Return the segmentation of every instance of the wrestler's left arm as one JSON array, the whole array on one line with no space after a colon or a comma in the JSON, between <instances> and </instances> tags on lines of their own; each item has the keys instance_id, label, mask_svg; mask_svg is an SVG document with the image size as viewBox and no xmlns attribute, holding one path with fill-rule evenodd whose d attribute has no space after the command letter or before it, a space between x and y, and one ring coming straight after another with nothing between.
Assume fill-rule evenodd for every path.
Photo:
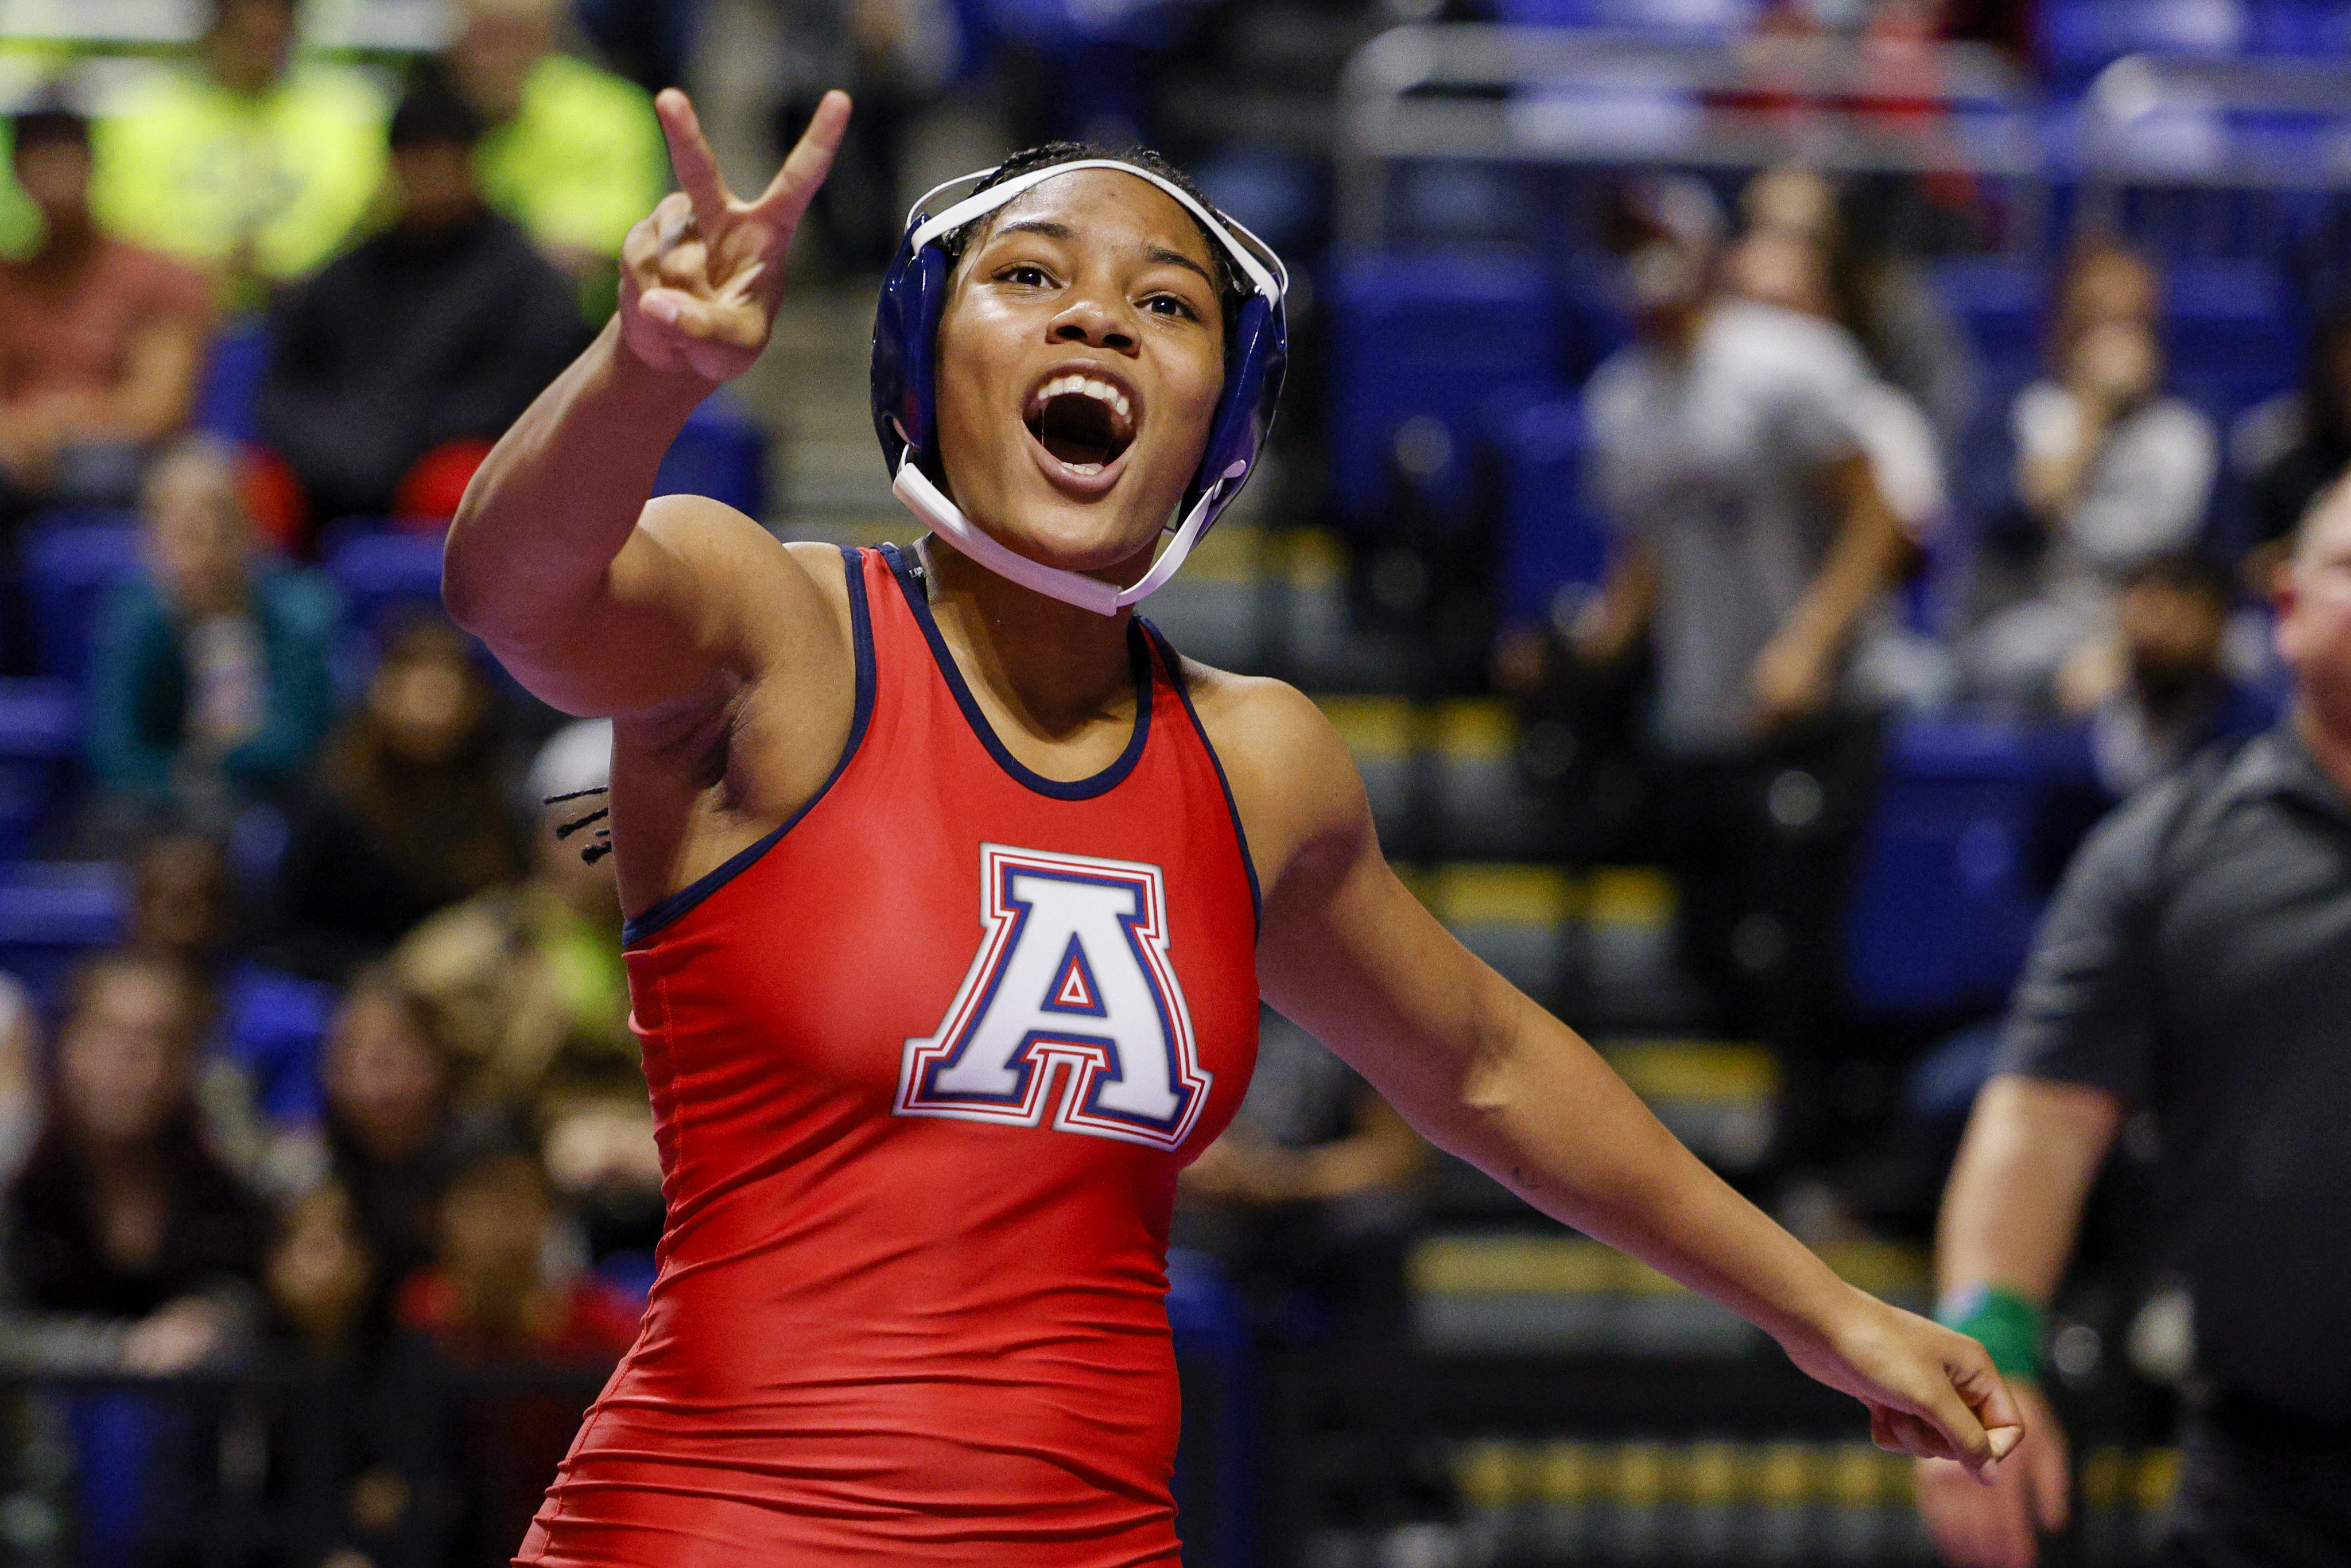
<instances>
[{"instance_id":1,"label":"wrestler's left arm","mask_svg":"<svg viewBox=\"0 0 2351 1568\"><path fill-rule=\"evenodd\" d=\"M1265 894L1259 967L1265 999L1352 1063L1429 1140L1477 1165L1552 1217L1641 1259L1763 1328L1807 1374L1866 1403L1877 1443L1898 1452L1957 1459L1984 1474L2022 1437L2017 1408L1980 1343L1853 1288L1678 1143L1585 1041L1466 950L1399 882L1382 855L1360 779L1340 737L1312 703L1284 685L1200 672L1195 685L1198 706L1228 773Z\"/></svg>"}]
</instances>

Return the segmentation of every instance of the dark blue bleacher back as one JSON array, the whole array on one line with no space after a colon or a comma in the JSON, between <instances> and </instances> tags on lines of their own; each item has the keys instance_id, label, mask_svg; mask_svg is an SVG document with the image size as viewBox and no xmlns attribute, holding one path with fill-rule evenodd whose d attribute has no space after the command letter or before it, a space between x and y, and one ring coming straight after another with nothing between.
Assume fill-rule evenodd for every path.
<instances>
[{"instance_id":1,"label":"dark blue bleacher back","mask_svg":"<svg viewBox=\"0 0 2351 1568\"><path fill-rule=\"evenodd\" d=\"M140 568L140 534L129 514L49 514L27 528L24 544L24 573L42 670L50 675L78 682L83 675L92 628L110 588Z\"/></svg>"},{"instance_id":2,"label":"dark blue bleacher back","mask_svg":"<svg viewBox=\"0 0 2351 1568\"><path fill-rule=\"evenodd\" d=\"M764 517L766 439L759 426L743 413L724 390L698 405L662 460L652 494L698 494L716 499L755 518Z\"/></svg>"},{"instance_id":3,"label":"dark blue bleacher back","mask_svg":"<svg viewBox=\"0 0 2351 1568\"><path fill-rule=\"evenodd\" d=\"M2339 0L2252 0L2251 47L2262 54L2328 57L2351 57L2351 6Z\"/></svg>"},{"instance_id":4,"label":"dark blue bleacher back","mask_svg":"<svg viewBox=\"0 0 2351 1568\"><path fill-rule=\"evenodd\" d=\"M2024 734L2008 726L1957 720L1917 720L1899 727L1888 746L1883 788L1859 853L1846 928L1847 981L1853 1000L1865 1011L1880 1014L1931 1013L2001 1002L2022 968L2043 904L2032 880L2033 833L2042 799L2043 764Z\"/></svg>"},{"instance_id":5,"label":"dark blue bleacher back","mask_svg":"<svg viewBox=\"0 0 2351 1568\"><path fill-rule=\"evenodd\" d=\"M2078 86L2116 57L2136 53L2196 57L2227 57L2240 52L2252 37L2252 19L2245 0L2044 0L2038 9L2035 32L2043 64L2061 86Z\"/></svg>"},{"instance_id":6,"label":"dark blue bleacher back","mask_svg":"<svg viewBox=\"0 0 2351 1568\"><path fill-rule=\"evenodd\" d=\"M405 619L441 615L442 536L437 532L351 530L345 532L320 564L342 593L348 622L354 630L379 641Z\"/></svg>"},{"instance_id":7,"label":"dark blue bleacher back","mask_svg":"<svg viewBox=\"0 0 2351 1568\"><path fill-rule=\"evenodd\" d=\"M256 406L267 360L266 328L261 319L248 317L228 323L215 335L199 382L193 422L197 429L230 441L247 442L257 438Z\"/></svg>"},{"instance_id":8,"label":"dark blue bleacher back","mask_svg":"<svg viewBox=\"0 0 2351 1568\"><path fill-rule=\"evenodd\" d=\"M1499 466L1502 515L1499 601L1504 615L1520 622L1543 619L1562 587L1597 584L1604 572L1607 547L1605 524L1590 506L1583 476L1585 432L1579 395L1561 388L1514 389L1489 401L1483 413L1487 435Z\"/></svg>"},{"instance_id":9,"label":"dark blue bleacher back","mask_svg":"<svg viewBox=\"0 0 2351 1568\"><path fill-rule=\"evenodd\" d=\"M2301 316L2275 266L2262 260L2180 260L2168 267L2165 327L2171 385L2223 423L2261 399L2299 384L2305 336Z\"/></svg>"},{"instance_id":10,"label":"dark blue bleacher back","mask_svg":"<svg viewBox=\"0 0 2351 1568\"><path fill-rule=\"evenodd\" d=\"M55 679L0 680L0 862L26 856L64 795L78 742L78 707L72 683Z\"/></svg>"},{"instance_id":11,"label":"dark blue bleacher back","mask_svg":"<svg viewBox=\"0 0 2351 1568\"><path fill-rule=\"evenodd\" d=\"M1542 270L1533 260L1490 253L1353 256L1339 262L1332 283L1331 485L1333 502L1343 525L1360 531L1376 527L1382 507L1391 504L1390 470L1395 436L1405 420L1425 414L1441 422L1449 434L1454 460L1430 488L1447 505L1466 505L1479 411L1497 392L1517 383L1550 378L1554 348L1551 288Z\"/></svg>"},{"instance_id":12,"label":"dark blue bleacher back","mask_svg":"<svg viewBox=\"0 0 2351 1568\"><path fill-rule=\"evenodd\" d=\"M1760 7L1755 0L1499 0L1495 8L1498 20L1512 24L1624 28L1708 42L1739 35L1750 27Z\"/></svg>"},{"instance_id":13,"label":"dark blue bleacher back","mask_svg":"<svg viewBox=\"0 0 2351 1568\"><path fill-rule=\"evenodd\" d=\"M127 879L120 869L110 862L0 863L0 969L18 976L40 996L53 998L62 979L83 956L118 941L130 904Z\"/></svg>"}]
</instances>

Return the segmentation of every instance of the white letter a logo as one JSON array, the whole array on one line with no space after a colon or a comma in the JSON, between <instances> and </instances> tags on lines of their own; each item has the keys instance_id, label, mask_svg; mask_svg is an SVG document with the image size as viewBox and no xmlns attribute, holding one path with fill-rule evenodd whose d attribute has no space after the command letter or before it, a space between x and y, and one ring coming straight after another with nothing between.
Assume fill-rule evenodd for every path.
<instances>
[{"instance_id":1,"label":"white letter a logo","mask_svg":"<svg viewBox=\"0 0 2351 1568\"><path fill-rule=\"evenodd\" d=\"M1057 1064L1068 1069L1051 1124L1059 1129L1173 1149L1183 1142L1205 1103L1211 1076L1199 1069L1187 1010L1167 956L1164 879L1157 866L982 845L982 915L989 932L936 1034L906 1040L894 1113L1035 1126L1041 1122Z\"/></svg>"}]
</instances>

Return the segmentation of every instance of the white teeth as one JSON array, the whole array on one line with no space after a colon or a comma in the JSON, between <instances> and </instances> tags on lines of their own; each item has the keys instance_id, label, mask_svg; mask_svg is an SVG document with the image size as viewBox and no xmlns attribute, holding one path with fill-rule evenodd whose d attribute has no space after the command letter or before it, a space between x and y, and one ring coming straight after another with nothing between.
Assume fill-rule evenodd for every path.
<instances>
[{"instance_id":1,"label":"white teeth","mask_svg":"<svg viewBox=\"0 0 2351 1568\"><path fill-rule=\"evenodd\" d=\"M1126 394L1109 382L1072 373L1050 380L1037 391L1033 400L1035 405L1040 406L1058 396L1071 394L1085 395L1104 402L1113 409L1121 419L1131 419L1131 402Z\"/></svg>"},{"instance_id":2,"label":"white teeth","mask_svg":"<svg viewBox=\"0 0 2351 1568\"><path fill-rule=\"evenodd\" d=\"M1073 464L1063 462L1061 465L1067 472L1082 476L1091 476L1098 475L1102 471L1104 465L1099 463Z\"/></svg>"}]
</instances>

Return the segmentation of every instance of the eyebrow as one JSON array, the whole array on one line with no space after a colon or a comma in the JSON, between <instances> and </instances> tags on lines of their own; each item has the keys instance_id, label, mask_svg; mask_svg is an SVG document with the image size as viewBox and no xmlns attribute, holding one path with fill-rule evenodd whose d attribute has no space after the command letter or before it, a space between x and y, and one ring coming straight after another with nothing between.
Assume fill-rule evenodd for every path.
<instances>
[{"instance_id":1,"label":"eyebrow","mask_svg":"<svg viewBox=\"0 0 2351 1568\"><path fill-rule=\"evenodd\" d=\"M1053 220L1039 218L1020 221L1006 225L995 231L995 237L1019 233L1028 233L1063 242L1073 240L1076 233L1071 225ZM1167 246L1151 246L1145 251L1146 258L1155 264L1175 266L1192 271L1214 288L1216 280L1207 268L1190 257Z\"/></svg>"}]
</instances>

